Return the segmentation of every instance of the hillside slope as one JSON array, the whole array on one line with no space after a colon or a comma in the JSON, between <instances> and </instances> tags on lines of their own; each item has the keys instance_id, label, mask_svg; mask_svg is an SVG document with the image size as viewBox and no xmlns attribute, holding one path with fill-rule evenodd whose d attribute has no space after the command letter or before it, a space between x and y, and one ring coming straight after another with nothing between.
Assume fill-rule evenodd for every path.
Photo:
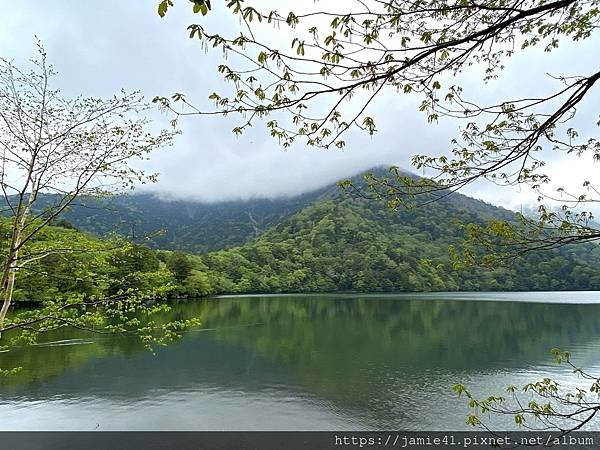
<instances>
[{"instance_id":1,"label":"hillside slope","mask_svg":"<svg viewBox=\"0 0 600 450\"><path fill-rule=\"evenodd\" d=\"M13 302L26 302L30 304L39 304L46 301L58 303L67 300L72 303L78 299L101 298L114 295L131 288L141 297L161 298L204 295L211 292L206 275L196 270L191 259L182 253L153 250L121 239L101 239L94 235L76 230L64 225L43 227L21 250L21 261L31 259L29 263L22 265L17 272ZM0 217L0 257L8 246L13 221Z\"/></svg>"},{"instance_id":2,"label":"hillside slope","mask_svg":"<svg viewBox=\"0 0 600 450\"><path fill-rule=\"evenodd\" d=\"M509 267L485 268L457 271L453 269L448 250L450 245L460 246L463 236L462 223L482 223L491 217L510 218L513 213L458 194L442 200L425 209L390 211L377 202L345 196L313 204L266 231L256 241L237 248L210 253L202 257L211 285L218 292L250 292L403 291L504 290L559 290L600 289L600 275L595 268L600 260L600 253L596 247L573 247L556 251L533 254L517 260Z\"/></svg>"},{"instance_id":3,"label":"hillside slope","mask_svg":"<svg viewBox=\"0 0 600 450\"><path fill-rule=\"evenodd\" d=\"M600 289L600 276L596 269L600 261L600 250L594 245L574 246L551 252L537 253L515 261L509 267L479 268L459 272L453 269L449 253L449 246L460 247L464 236L463 224L471 223L482 224L492 218L510 220L515 217L514 213L459 194L453 194L423 208L390 210L381 202L350 196L333 184L320 190L293 198L205 204L180 201L168 202L148 195L113 198L109 209L98 208L88 201L86 207L73 207L65 218L81 229L103 234L117 231L147 245L169 249L178 249L202 255L193 258L196 270L207 275L204 292L218 293L364 291L535 290ZM353 179L359 185L362 178L358 176ZM386 173L377 168L378 177Z\"/></svg>"},{"instance_id":4,"label":"hillside slope","mask_svg":"<svg viewBox=\"0 0 600 450\"><path fill-rule=\"evenodd\" d=\"M338 199L343 193L334 182L323 188L297 196L272 199L254 199L243 201L204 203L182 200L167 200L148 194L139 194L101 199L81 198L61 216L78 229L104 236L116 234L154 248L200 253L232 247L253 241L270 227L276 225L305 208L320 201ZM471 219L507 218L512 217L512 213L456 193L451 198L451 203L461 210L462 218L467 222ZM53 202L53 196L45 196L39 209ZM375 168L371 172L383 177L388 172L383 168ZM364 182L361 174L351 178L358 185ZM435 203L431 208L439 207ZM420 214L423 210L414 213Z\"/></svg>"},{"instance_id":5,"label":"hillside slope","mask_svg":"<svg viewBox=\"0 0 600 450\"><path fill-rule=\"evenodd\" d=\"M254 239L270 226L278 223L285 218L314 202L332 195L336 189L334 185L296 197L275 199L257 199L245 201L206 203L178 200L164 200L149 194L140 194L128 196L118 196L107 199L81 199L62 216L76 228L103 236L117 234L150 247L199 253L230 247L248 242ZM50 202L52 198L48 197L45 201Z\"/></svg>"}]
</instances>

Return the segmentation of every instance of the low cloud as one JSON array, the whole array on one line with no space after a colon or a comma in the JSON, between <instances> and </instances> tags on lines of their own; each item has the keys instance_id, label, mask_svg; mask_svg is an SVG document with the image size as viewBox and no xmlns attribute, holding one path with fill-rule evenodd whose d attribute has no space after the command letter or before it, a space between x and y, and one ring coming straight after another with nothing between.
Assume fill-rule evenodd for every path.
<instances>
[{"instance_id":1,"label":"low cloud","mask_svg":"<svg viewBox=\"0 0 600 450\"><path fill-rule=\"evenodd\" d=\"M173 147L157 152L143 168L160 173L159 183L142 188L166 197L213 201L299 194L378 165L396 164L409 169L411 156L417 153L437 154L449 152L451 138L457 134L458 122L443 120L437 125L428 124L423 114L418 112L418 99L389 91L370 107L380 131L372 138L355 132L348 136L346 150L322 150L300 147L285 151L267 133L263 123L258 122L253 130L237 138L230 131L237 123L233 117L193 117L181 121L182 135L178 136ZM204 53L196 42L187 38L186 26L193 20L186 5L176 5L163 20L159 18L152 3L109 0L95 4L93 8L86 2L65 1L41 2L17 2L3 12L0 34L0 55L22 63L35 52L34 34L45 44L51 61L60 74L57 80L66 95L109 95L121 89L140 90L150 99L156 95L169 95L174 92L185 92L189 98L204 102L208 94L222 86L215 68L220 60L220 52ZM553 70L552 64L559 58L563 67L584 73L590 62L581 54L593 54L594 41L565 47L550 56L532 52L510 60L502 79L470 93L479 101L526 91L546 92L536 75ZM518 209L523 202L533 203L536 195L524 190L504 190L491 184L479 183L465 192L490 202ZM577 184L583 173L592 175L596 165L570 158L568 166L559 164L553 175L557 184ZM600 97L595 92L582 111L593 116ZM152 115L157 127L167 127L169 118L157 112ZM230 20L229 16L210 14L209 21ZM550 152L547 157L555 163L563 160ZM477 76L470 73L472 80L466 79L466 83L477 83Z\"/></svg>"}]
</instances>

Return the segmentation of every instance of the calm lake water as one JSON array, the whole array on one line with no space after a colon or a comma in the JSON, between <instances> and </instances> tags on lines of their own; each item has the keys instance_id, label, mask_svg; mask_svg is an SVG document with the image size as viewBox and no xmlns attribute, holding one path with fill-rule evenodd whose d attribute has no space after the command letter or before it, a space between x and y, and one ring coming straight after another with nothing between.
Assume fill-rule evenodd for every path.
<instances>
[{"instance_id":1,"label":"calm lake water","mask_svg":"<svg viewBox=\"0 0 600 450\"><path fill-rule=\"evenodd\" d=\"M453 393L452 386L459 381L479 395L501 394L509 384L523 384L549 375L565 384L578 382L565 366L555 366L548 352L554 346L572 351L576 363L600 374L600 293L471 293L384 295L274 296L230 297L176 303L170 317L202 317L202 329L191 331L183 339L151 354L131 338L82 335L73 331L51 336L51 344L0 354L1 367L24 366L23 372L0 385L0 430L343 430L347 429L442 430L470 429L464 422L468 411L464 400ZM600 429L597 421L591 428Z\"/></svg>"}]
</instances>

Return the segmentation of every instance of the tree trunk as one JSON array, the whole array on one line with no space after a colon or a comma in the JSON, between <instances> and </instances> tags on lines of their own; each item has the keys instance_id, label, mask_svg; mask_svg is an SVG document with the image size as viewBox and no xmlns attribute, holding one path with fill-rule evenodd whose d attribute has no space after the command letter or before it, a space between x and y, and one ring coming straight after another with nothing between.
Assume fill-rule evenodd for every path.
<instances>
[{"instance_id":1,"label":"tree trunk","mask_svg":"<svg viewBox=\"0 0 600 450\"><path fill-rule=\"evenodd\" d=\"M23 192L21 193L14 224L13 223L10 248L6 263L3 269L0 285L0 291L3 303L0 312L0 340L5 319L12 301L14 291L16 275L18 268L18 261L21 244L22 244L23 234L28 216L37 197L39 186L39 180L32 179L32 169L34 165L36 153L33 153L28 176L28 181L26 187L31 183L31 189L25 205L23 201Z\"/></svg>"},{"instance_id":2,"label":"tree trunk","mask_svg":"<svg viewBox=\"0 0 600 450\"><path fill-rule=\"evenodd\" d=\"M14 290L15 281L16 273L16 268L12 267L14 262L6 269L8 270L5 287L4 287L2 308L0 310L0 331L3 327L4 321L11 303Z\"/></svg>"},{"instance_id":3,"label":"tree trunk","mask_svg":"<svg viewBox=\"0 0 600 450\"><path fill-rule=\"evenodd\" d=\"M13 235L11 241L10 250L5 264L3 270L0 287L0 290L2 298L2 306L0 310L0 339L1 337L1 331L3 328L5 319L12 301L14 291L16 274L18 269L17 265L24 223L24 216L23 216L16 219L15 225L13 228Z\"/></svg>"}]
</instances>

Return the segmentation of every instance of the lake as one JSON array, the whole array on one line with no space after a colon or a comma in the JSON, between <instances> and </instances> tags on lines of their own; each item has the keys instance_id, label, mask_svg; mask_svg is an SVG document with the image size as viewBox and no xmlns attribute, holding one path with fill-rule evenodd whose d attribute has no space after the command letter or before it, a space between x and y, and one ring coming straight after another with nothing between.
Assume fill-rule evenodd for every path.
<instances>
[{"instance_id":1,"label":"lake","mask_svg":"<svg viewBox=\"0 0 600 450\"><path fill-rule=\"evenodd\" d=\"M1 367L24 366L23 371L0 384L0 430L451 430L472 429L465 424L468 407L452 390L454 383L463 383L478 395L502 394L509 384L523 384L549 375L567 385L578 381L566 367L555 365L548 351L555 346L572 352L575 363L600 374L600 292L558 292L550 293L460 293L380 295L307 295L228 297L174 303L169 318L201 317L203 327L186 333L184 339L150 353L131 337L91 335L69 330L49 336L46 344L0 354ZM508 428L512 422L499 422L499 428ZM597 420L590 428L600 430Z\"/></svg>"}]
</instances>

